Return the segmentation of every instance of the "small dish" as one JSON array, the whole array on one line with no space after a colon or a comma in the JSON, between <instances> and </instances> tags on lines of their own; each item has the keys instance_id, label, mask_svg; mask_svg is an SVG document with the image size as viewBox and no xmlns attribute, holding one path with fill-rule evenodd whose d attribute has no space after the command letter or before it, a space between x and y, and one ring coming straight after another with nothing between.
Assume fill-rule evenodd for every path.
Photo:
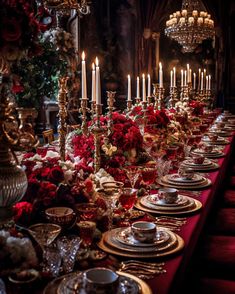
<instances>
[{"instance_id":1,"label":"small dish","mask_svg":"<svg viewBox=\"0 0 235 294\"><path fill-rule=\"evenodd\" d=\"M20 284L20 285L33 283L39 276L39 272L33 269L27 269L29 270L24 270L17 273L11 274L8 278L11 283L16 284Z\"/></svg>"},{"instance_id":2,"label":"small dish","mask_svg":"<svg viewBox=\"0 0 235 294\"><path fill-rule=\"evenodd\" d=\"M51 222L62 226L70 224L74 218L74 212L71 208L67 207L52 207L45 210L45 212L46 218Z\"/></svg>"}]
</instances>

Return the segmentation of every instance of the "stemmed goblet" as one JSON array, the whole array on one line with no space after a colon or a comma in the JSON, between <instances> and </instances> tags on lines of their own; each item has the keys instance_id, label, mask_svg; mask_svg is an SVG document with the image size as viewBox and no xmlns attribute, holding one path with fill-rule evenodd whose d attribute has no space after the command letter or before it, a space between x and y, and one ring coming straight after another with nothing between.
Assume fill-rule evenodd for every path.
<instances>
[{"instance_id":1,"label":"stemmed goblet","mask_svg":"<svg viewBox=\"0 0 235 294\"><path fill-rule=\"evenodd\" d=\"M141 169L142 177L143 182L146 184L148 192L148 194L150 194L151 184L152 186L155 182L157 175L157 170L156 166L146 166Z\"/></svg>"},{"instance_id":2,"label":"stemmed goblet","mask_svg":"<svg viewBox=\"0 0 235 294\"><path fill-rule=\"evenodd\" d=\"M140 170L139 172L140 167L138 166L129 165L124 168L124 172L125 171L131 185L131 188L134 189L135 187L135 185L140 175Z\"/></svg>"},{"instance_id":3,"label":"stemmed goblet","mask_svg":"<svg viewBox=\"0 0 235 294\"><path fill-rule=\"evenodd\" d=\"M129 224L128 216L132 215L131 214L132 209L137 199L137 189L129 188L123 188L119 197L119 202L124 210L124 220L121 224L129 226L130 222Z\"/></svg>"}]
</instances>

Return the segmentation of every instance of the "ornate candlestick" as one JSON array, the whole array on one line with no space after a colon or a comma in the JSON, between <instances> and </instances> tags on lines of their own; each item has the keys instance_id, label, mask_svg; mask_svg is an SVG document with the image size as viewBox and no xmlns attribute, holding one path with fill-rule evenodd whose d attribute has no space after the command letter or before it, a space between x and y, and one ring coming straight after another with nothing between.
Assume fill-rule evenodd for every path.
<instances>
[{"instance_id":1,"label":"ornate candlestick","mask_svg":"<svg viewBox=\"0 0 235 294\"><path fill-rule=\"evenodd\" d=\"M176 101L177 103L177 87L170 87L170 97L169 104L169 108L174 108L175 106Z\"/></svg>"},{"instance_id":2,"label":"ornate candlestick","mask_svg":"<svg viewBox=\"0 0 235 294\"><path fill-rule=\"evenodd\" d=\"M116 92L110 91L106 91L107 95L107 102L108 108L107 106L108 112L107 116L108 118L108 122L107 126L108 130L108 137L111 133L112 135L113 129L113 125L112 114L115 109L114 105L115 101L115 96Z\"/></svg>"},{"instance_id":3,"label":"ornate candlestick","mask_svg":"<svg viewBox=\"0 0 235 294\"><path fill-rule=\"evenodd\" d=\"M81 129L83 134L86 135L88 134L87 116L87 112L89 112L90 111L88 107L87 108L88 98L82 98L80 99L81 101L81 109L80 107L79 111L82 115L81 116L82 122Z\"/></svg>"},{"instance_id":4,"label":"ornate candlestick","mask_svg":"<svg viewBox=\"0 0 235 294\"><path fill-rule=\"evenodd\" d=\"M164 106L164 91L165 91L163 87L159 87L157 99L157 104L158 108L157 109L159 110L163 108Z\"/></svg>"},{"instance_id":5,"label":"ornate candlestick","mask_svg":"<svg viewBox=\"0 0 235 294\"><path fill-rule=\"evenodd\" d=\"M148 105L149 106L153 105L152 104L152 96L149 96L147 97Z\"/></svg>"},{"instance_id":6,"label":"ornate candlestick","mask_svg":"<svg viewBox=\"0 0 235 294\"><path fill-rule=\"evenodd\" d=\"M101 155L100 148L101 136L104 132L104 130L102 126L100 124L100 117L102 113L102 104L96 104L96 112L95 121L93 121L93 125L91 128L91 132L93 133L94 137L94 144L95 148L94 153L94 170L96 174L99 171L101 163Z\"/></svg>"},{"instance_id":7,"label":"ornate candlestick","mask_svg":"<svg viewBox=\"0 0 235 294\"><path fill-rule=\"evenodd\" d=\"M154 108L155 110L158 109L158 102L159 88L159 84L155 83L153 83L153 90L154 104Z\"/></svg>"},{"instance_id":8,"label":"ornate candlestick","mask_svg":"<svg viewBox=\"0 0 235 294\"><path fill-rule=\"evenodd\" d=\"M127 113L131 111L132 109L132 100L127 100L127 107L126 111Z\"/></svg>"},{"instance_id":9,"label":"ornate candlestick","mask_svg":"<svg viewBox=\"0 0 235 294\"><path fill-rule=\"evenodd\" d=\"M137 107L139 104L140 106L141 98L140 97L136 97L135 99Z\"/></svg>"},{"instance_id":10,"label":"ornate candlestick","mask_svg":"<svg viewBox=\"0 0 235 294\"><path fill-rule=\"evenodd\" d=\"M68 91L67 86L68 77L63 77L59 79L59 91L58 96L59 116L59 124L58 128L59 138L59 148L60 156L62 161L65 161L65 148L66 136L67 124L66 126L67 110L66 106L67 104L67 95Z\"/></svg>"},{"instance_id":11,"label":"ornate candlestick","mask_svg":"<svg viewBox=\"0 0 235 294\"><path fill-rule=\"evenodd\" d=\"M91 119L94 120L95 116L96 106L96 102L95 101L91 101Z\"/></svg>"}]
</instances>

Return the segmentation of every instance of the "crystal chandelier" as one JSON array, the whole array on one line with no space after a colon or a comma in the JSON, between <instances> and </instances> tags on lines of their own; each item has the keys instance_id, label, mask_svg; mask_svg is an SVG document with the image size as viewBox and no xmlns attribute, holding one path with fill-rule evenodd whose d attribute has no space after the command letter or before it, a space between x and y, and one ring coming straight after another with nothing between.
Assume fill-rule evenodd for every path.
<instances>
[{"instance_id":1,"label":"crystal chandelier","mask_svg":"<svg viewBox=\"0 0 235 294\"><path fill-rule=\"evenodd\" d=\"M166 22L165 34L172 39L178 42L182 47L182 52L193 52L198 45L202 43L202 41L206 39L213 38L215 32L214 29L214 22L211 18L211 15L206 12L202 7L202 5L199 1L195 0L182 0L182 6L181 11L177 11L170 15L169 19Z\"/></svg>"},{"instance_id":2,"label":"crystal chandelier","mask_svg":"<svg viewBox=\"0 0 235 294\"><path fill-rule=\"evenodd\" d=\"M44 0L45 3L47 7L52 9L59 10L68 10L75 9L81 15L86 15L90 13L90 5L89 7L90 1L84 0Z\"/></svg>"}]
</instances>

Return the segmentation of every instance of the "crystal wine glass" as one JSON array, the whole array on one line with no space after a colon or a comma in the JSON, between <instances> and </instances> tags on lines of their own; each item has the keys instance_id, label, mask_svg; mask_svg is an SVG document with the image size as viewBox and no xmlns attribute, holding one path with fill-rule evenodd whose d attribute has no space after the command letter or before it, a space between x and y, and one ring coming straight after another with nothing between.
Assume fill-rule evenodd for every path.
<instances>
[{"instance_id":1,"label":"crystal wine glass","mask_svg":"<svg viewBox=\"0 0 235 294\"><path fill-rule=\"evenodd\" d=\"M145 166L147 167L143 167L141 171L142 175L142 179L145 184L146 184L148 192L149 195L150 193L151 185L155 183L156 178L157 174L157 170L156 166Z\"/></svg>"},{"instance_id":2,"label":"crystal wine glass","mask_svg":"<svg viewBox=\"0 0 235 294\"><path fill-rule=\"evenodd\" d=\"M139 168L140 167L136 166L130 165L131 166L126 166L124 169L131 185L131 188L135 189L135 185L140 175Z\"/></svg>"},{"instance_id":3,"label":"crystal wine glass","mask_svg":"<svg viewBox=\"0 0 235 294\"><path fill-rule=\"evenodd\" d=\"M123 188L119 197L119 201L124 210L124 219L123 224L129 226L128 214L129 215L130 215L133 207L137 199L137 189L129 188Z\"/></svg>"}]
</instances>

